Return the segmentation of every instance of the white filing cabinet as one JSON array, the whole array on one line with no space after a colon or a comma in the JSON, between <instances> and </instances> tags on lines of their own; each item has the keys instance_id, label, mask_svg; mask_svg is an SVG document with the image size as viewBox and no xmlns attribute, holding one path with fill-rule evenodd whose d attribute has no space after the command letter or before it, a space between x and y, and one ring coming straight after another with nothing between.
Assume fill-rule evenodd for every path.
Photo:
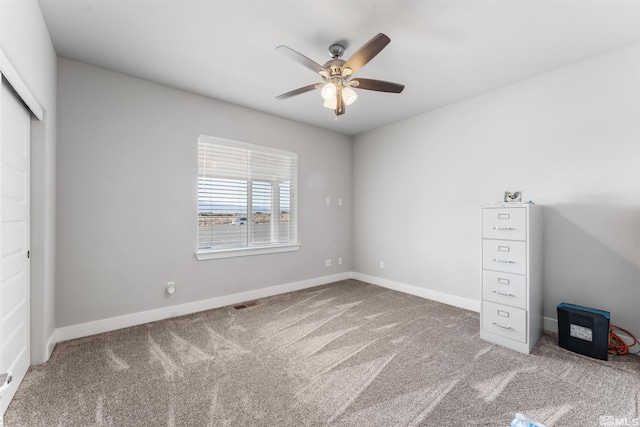
<instances>
[{"instance_id":1,"label":"white filing cabinet","mask_svg":"<svg viewBox=\"0 0 640 427\"><path fill-rule=\"evenodd\" d=\"M542 252L543 208L538 205L523 203L500 203L482 206L482 299L480 321L480 335L482 339L504 346L523 353L529 353L538 341L543 331L543 286L542 282L543 264Z\"/></svg>"}]
</instances>

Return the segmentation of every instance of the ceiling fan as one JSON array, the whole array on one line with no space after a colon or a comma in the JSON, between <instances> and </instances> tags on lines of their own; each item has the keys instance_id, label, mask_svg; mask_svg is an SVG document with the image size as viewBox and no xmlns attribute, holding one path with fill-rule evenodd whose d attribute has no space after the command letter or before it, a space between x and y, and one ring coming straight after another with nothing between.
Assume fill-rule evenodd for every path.
<instances>
[{"instance_id":1,"label":"ceiling fan","mask_svg":"<svg viewBox=\"0 0 640 427\"><path fill-rule=\"evenodd\" d=\"M283 45L277 47L276 49L313 71L319 73L324 82L309 85L283 94L275 97L280 100L321 88L321 94L325 101L323 106L334 110L336 116L344 114L346 105L352 104L356 100L357 95L353 88L392 93L401 93L405 85L379 80L353 77L353 75L376 56L391 41L386 35L379 33L365 44L346 61L340 59L345 50L344 46L338 43L330 45L329 49L332 59L321 65L292 49Z\"/></svg>"}]
</instances>

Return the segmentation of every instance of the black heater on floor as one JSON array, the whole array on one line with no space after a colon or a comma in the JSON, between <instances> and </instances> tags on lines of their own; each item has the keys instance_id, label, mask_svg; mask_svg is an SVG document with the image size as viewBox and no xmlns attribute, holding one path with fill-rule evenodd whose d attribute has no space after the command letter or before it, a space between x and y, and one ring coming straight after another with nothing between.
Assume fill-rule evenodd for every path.
<instances>
[{"instance_id":1,"label":"black heater on floor","mask_svg":"<svg viewBox=\"0 0 640 427\"><path fill-rule=\"evenodd\" d=\"M557 306L559 341L559 346L568 350L594 358L603 360L607 360L608 354L608 342L610 315L609 312L581 306L566 303L562 303Z\"/></svg>"}]
</instances>

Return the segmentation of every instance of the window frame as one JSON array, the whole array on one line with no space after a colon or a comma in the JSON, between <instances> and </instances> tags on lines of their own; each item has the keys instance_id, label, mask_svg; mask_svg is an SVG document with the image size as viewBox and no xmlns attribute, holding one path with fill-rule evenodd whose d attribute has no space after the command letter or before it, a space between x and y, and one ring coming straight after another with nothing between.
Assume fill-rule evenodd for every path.
<instances>
[{"instance_id":1,"label":"window frame","mask_svg":"<svg viewBox=\"0 0 640 427\"><path fill-rule=\"evenodd\" d=\"M205 135L200 135L198 139L197 182L196 243L196 260L203 260L219 259L298 251L301 246L298 239L297 207L298 167L298 157L296 153L284 150ZM202 143L235 148L262 154L288 157L294 161L293 174L293 179L290 184L289 219L294 224L290 231L292 235L289 241L285 243L269 243L252 246L248 241L247 246L226 248L206 249L200 249L200 227L199 223L200 217L200 152ZM252 213L246 212L250 222L253 217ZM252 180L247 179L247 187L251 185ZM247 194L247 200L252 196L250 190ZM282 184L274 180L275 185ZM247 206L252 206L249 200Z\"/></svg>"}]
</instances>

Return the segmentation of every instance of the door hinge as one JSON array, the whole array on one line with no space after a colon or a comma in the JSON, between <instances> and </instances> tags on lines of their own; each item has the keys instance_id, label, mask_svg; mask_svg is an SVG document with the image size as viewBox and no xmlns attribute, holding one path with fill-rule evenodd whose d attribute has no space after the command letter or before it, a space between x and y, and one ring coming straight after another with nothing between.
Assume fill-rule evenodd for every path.
<instances>
[{"instance_id":1,"label":"door hinge","mask_svg":"<svg viewBox=\"0 0 640 427\"><path fill-rule=\"evenodd\" d=\"M29 260L30 256L30 252L28 249L27 253L27 257Z\"/></svg>"}]
</instances>

